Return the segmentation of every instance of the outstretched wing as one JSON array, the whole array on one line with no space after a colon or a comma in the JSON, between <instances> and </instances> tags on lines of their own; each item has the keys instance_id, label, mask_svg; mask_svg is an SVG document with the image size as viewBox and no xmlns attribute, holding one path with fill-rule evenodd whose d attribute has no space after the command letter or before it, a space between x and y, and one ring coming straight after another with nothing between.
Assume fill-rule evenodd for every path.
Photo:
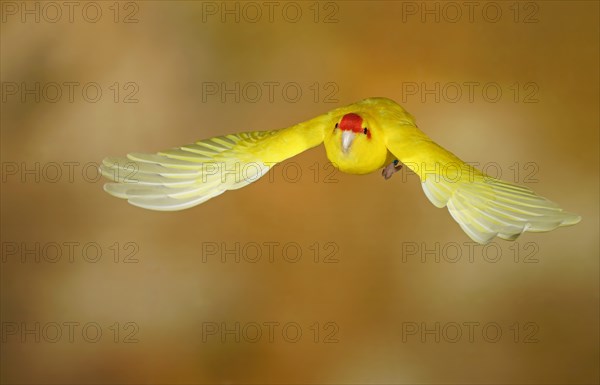
<instances>
[{"instance_id":1,"label":"outstretched wing","mask_svg":"<svg viewBox=\"0 0 600 385\"><path fill-rule=\"evenodd\" d=\"M580 221L580 216L563 211L556 203L537 195L530 189L512 184L487 176L435 143L414 125L408 122L384 127L388 150L420 177L423 189L429 200L439 208L446 206L453 217L470 238L479 243L484 244L489 242L496 236L508 240L514 240L525 231L536 232L549 231L561 226L573 225Z\"/></svg>"},{"instance_id":2,"label":"outstretched wing","mask_svg":"<svg viewBox=\"0 0 600 385\"><path fill-rule=\"evenodd\" d=\"M255 181L267 173L275 164L322 143L328 116L324 115L281 130L248 132L217 137L153 154L131 153L125 158L105 158L100 167L101 174L117 183L106 183L103 189L112 195L128 200L130 204L149 209L167 211L181 210L200 204L226 191L241 188Z\"/></svg>"}]
</instances>

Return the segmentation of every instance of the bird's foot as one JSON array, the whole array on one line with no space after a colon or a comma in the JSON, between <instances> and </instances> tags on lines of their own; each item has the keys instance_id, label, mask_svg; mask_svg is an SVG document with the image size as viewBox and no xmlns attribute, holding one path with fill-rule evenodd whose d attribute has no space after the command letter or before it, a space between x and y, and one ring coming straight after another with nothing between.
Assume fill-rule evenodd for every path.
<instances>
[{"instance_id":1,"label":"bird's foot","mask_svg":"<svg viewBox=\"0 0 600 385\"><path fill-rule=\"evenodd\" d=\"M392 175L402 169L403 165L397 160L394 160L394 161L385 167L382 171L382 175L386 180L392 177Z\"/></svg>"}]
</instances>

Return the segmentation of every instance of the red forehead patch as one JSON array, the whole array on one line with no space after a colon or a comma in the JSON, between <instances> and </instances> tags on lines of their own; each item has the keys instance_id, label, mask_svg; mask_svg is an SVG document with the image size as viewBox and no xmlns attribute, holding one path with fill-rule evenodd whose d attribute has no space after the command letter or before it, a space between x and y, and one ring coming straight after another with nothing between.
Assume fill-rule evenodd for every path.
<instances>
[{"instance_id":1,"label":"red forehead patch","mask_svg":"<svg viewBox=\"0 0 600 385\"><path fill-rule=\"evenodd\" d=\"M339 124L339 128L342 130L347 130L355 132L363 132L362 123L363 119L357 114L353 113L345 114Z\"/></svg>"}]
</instances>

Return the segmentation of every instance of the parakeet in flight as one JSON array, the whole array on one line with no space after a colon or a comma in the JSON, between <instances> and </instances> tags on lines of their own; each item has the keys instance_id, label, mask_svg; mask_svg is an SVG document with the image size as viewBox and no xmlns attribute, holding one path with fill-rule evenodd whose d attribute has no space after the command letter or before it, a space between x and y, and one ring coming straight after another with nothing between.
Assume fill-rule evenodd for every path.
<instances>
[{"instance_id":1,"label":"parakeet in flight","mask_svg":"<svg viewBox=\"0 0 600 385\"><path fill-rule=\"evenodd\" d=\"M338 108L307 121L285 128L269 131L254 131L216 137L153 154L131 153L125 158L105 158L100 168L102 175L116 182L104 184L105 191L134 205L148 209L170 211L185 209L202 203L229 190L239 189L263 176L276 164L323 143L329 160L341 171L353 174L366 174L381 169L386 180L405 165L420 177L422 187L428 199L439 208L447 207L451 215L471 239L482 244L489 243L495 236L508 240L514 240L525 231L543 232L578 223L582 217L564 211L555 203L536 194L528 188L517 186L488 176L466 163L434 142L418 128L413 117L394 101L386 98L369 98L350 105Z\"/></svg>"}]
</instances>

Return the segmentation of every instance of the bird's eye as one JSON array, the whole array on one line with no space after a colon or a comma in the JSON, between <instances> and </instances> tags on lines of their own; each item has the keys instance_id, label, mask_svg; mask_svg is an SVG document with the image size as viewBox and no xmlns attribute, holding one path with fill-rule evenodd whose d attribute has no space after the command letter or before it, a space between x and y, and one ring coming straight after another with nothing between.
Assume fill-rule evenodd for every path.
<instances>
[{"instance_id":1,"label":"bird's eye","mask_svg":"<svg viewBox=\"0 0 600 385\"><path fill-rule=\"evenodd\" d=\"M363 130L363 133L366 135L368 133L368 129L366 126Z\"/></svg>"},{"instance_id":2,"label":"bird's eye","mask_svg":"<svg viewBox=\"0 0 600 385\"><path fill-rule=\"evenodd\" d=\"M335 128L338 128L338 125L340 124L336 123L335 126Z\"/></svg>"}]
</instances>

